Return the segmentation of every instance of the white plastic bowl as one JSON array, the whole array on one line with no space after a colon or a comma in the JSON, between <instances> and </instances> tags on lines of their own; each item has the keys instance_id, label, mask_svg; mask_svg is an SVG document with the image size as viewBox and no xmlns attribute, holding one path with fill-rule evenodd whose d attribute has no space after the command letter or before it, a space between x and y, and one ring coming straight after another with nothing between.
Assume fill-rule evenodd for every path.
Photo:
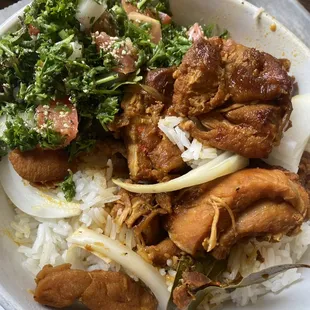
<instances>
[{"instance_id":1,"label":"white plastic bowl","mask_svg":"<svg viewBox=\"0 0 310 310\"><path fill-rule=\"evenodd\" d=\"M172 8L176 22L187 24L199 21L207 23L215 23L229 30L233 39L243 44L261 49L277 57L287 58L292 61L291 73L295 76L298 82L300 94L310 93L310 51L299 39L270 16L264 13L257 21L253 17L258 9L254 6L244 1L238 0L171 0ZM17 246L10 237L10 223L13 219L14 213L7 201L5 194L0 188L0 203L1 207L0 228L0 305L6 310L28 310L45 309L33 302L32 295L27 291L34 288L34 282L31 276L21 266L22 257L17 253ZM262 298L255 304L242 308L246 310L256 310L260 309L269 310L309 310L310 271L303 271L304 279L277 295L269 294ZM20 11L0 27L0 35L6 32L16 24ZM226 305L224 309L229 310L236 309L235 305ZM276 31L272 32L269 27L276 23ZM310 257L304 257L304 261L310 263Z\"/></svg>"}]
</instances>

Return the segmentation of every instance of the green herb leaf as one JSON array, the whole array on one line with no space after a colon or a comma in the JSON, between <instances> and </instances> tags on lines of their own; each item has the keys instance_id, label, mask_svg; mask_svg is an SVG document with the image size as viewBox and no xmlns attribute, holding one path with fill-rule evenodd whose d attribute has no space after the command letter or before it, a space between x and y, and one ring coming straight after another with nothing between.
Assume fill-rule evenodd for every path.
<instances>
[{"instance_id":1,"label":"green herb leaf","mask_svg":"<svg viewBox=\"0 0 310 310\"><path fill-rule=\"evenodd\" d=\"M70 202L72 201L76 194L76 186L74 181L73 180L73 174L71 170L70 170L68 175L63 182L59 184L60 187L64 194L67 201Z\"/></svg>"},{"instance_id":2,"label":"green herb leaf","mask_svg":"<svg viewBox=\"0 0 310 310\"><path fill-rule=\"evenodd\" d=\"M22 151L26 151L34 149L38 144L39 140L38 133L32 129L27 126L22 118L18 116L14 121L7 121L6 124L7 129L3 132L3 141L7 144L10 149L14 149L18 148Z\"/></svg>"},{"instance_id":3,"label":"green herb leaf","mask_svg":"<svg viewBox=\"0 0 310 310\"><path fill-rule=\"evenodd\" d=\"M118 97L109 97L103 102L99 105L96 118L98 119L105 130L109 130L107 128L107 124L111 122L114 118L114 115L118 113L119 109Z\"/></svg>"},{"instance_id":4,"label":"green herb leaf","mask_svg":"<svg viewBox=\"0 0 310 310\"><path fill-rule=\"evenodd\" d=\"M71 161L75 158L81 153L86 152L90 152L94 147L96 143L96 140L94 139L85 139L80 136L78 138L71 143L68 147L69 157L69 161Z\"/></svg>"}]
</instances>

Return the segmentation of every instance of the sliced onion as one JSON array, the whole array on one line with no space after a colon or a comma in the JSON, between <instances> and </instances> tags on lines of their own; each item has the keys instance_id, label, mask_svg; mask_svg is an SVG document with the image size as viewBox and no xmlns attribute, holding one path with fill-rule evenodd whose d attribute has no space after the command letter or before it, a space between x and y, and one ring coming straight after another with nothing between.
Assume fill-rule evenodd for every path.
<instances>
[{"instance_id":1,"label":"sliced onion","mask_svg":"<svg viewBox=\"0 0 310 310\"><path fill-rule=\"evenodd\" d=\"M169 293L163 277L159 274L158 270L148 263L139 255L116 240L113 240L106 236L95 232L92 230L85 228L80 228L68 238L68 242L72 243L73 246L77 246L90 252L100 258L107 257L119 264L126 270L136 276L149 287L159 302L159 309L165 310L168 302L170 293Z\"/></svg>"},{"instance_id":2,"label":"sliced onion","mask_svg":"<svg viewBox=\"0 0 310 310\"><path fill-rule=\"evenodd\" d=\"M300 162L302 155L306 149L310 149L310 145L308 144L310 136L310 93L305 95L300 95L293 97L292 101L293 107L293 111L291 115L292 127L284 133L284 135L279 146L274 148L272 152L269 156L265 161L271 165L281 166L284 168L296 173L298 172Z\"/></svg>"},{"instance_id":3,"label":"sliced onion","mask_svg":"<svg viewBox=\"0 0 310 310\"><path fill-rule=\"evenodd\" d=\"M80 0L78 6L76 15L76 19L87 29L91 28L91 27L101 16L106 10L107 9L107 5L105 1L104 0L102 4L97 3L95 0Z\"/></svg>"},{"instance_id":4,"label":"sliced onion","mask_svg":"<svg viewBox=\"0 0 310 310\"><path fill-rule=\"evenodd\" d=\"M118 179L112 181L117 185L122 188L128 191L136 193L153 193L170 192L197 185L208 182L223 176L230 174L246 167L249 163L247 159L239 155L234 155L229 152L225 152L209 162L189 172L182 176L167 182L160 183L147 185L143 184L134 184L126 183Z\"/></svg>"},{"instance_id":5,"label":"sliced onion","mask_svg":"<svg viewBox=\"0 0 310 310\"><path fill-rule=\"evenodd\" d=\"M162 38L162 36L161 25L159 21L155 19L137 12L130 12L128 15L128 19L138 23L148 23L152 26L151 30L152 42L156 44L158 44Z\"/></svg>"},{"instance_id":6,"label":"sliced onion","mask_svg":"<svg viewBox=\"0 0 310 310\"><path fill-rule=\"evenodd\" d=\"M71 42L70 44L72 48L72 53L69 58L69 60L73 60L73 61L79 58L82 58L82 52L83 46L78 42Z\"/></svg>"},{"instance_id":7,"label":"sliced onion","mask_svg":"<svg viewBox=\"0 0 310 310\"><path fill-rule=\"evenodd\" d=\"M16 173L7 156L0 161L0 181L3 188L9 198L15 206L24 212L32 216L44 218L66 218L78 215L81 213L80 204L78 203L68 202L60 200L57 196L32 186L21 178L17 173Z\"/></svg>"},{"instance_id":8,"label":"sliced onion","mask_svg":"<svg viewBox=\"0 0 310 310\"><path fill-rule=\"evenodd\" d=\"M7 129L6 124L7 117L5 115L1 115L3 116L0 116L0 137L2 137L5 130Z\"/></svg>"}]
</instances>

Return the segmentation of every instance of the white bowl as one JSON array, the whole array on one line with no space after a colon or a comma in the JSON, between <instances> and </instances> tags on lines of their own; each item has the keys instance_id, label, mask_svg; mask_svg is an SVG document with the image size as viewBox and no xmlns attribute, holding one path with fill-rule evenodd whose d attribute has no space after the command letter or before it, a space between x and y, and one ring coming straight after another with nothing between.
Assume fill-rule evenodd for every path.
<instances>
[{"instance_id":1,"label":"white bowl","mask_svg":"<svg viewBox=\"0 0 310 310\"><path fill-rule=\"evenodd\" d=\"M310 51L299 39L271 17L263 13L258 21L253 18L258 9L254 6L244 1L238 0L171 0L172 8L176 21L183 24L187 24L199 21L207 23L215 23L229 30L233 39L243 44L261 49L279 58L289 58L292 62L291 72L298 82L300 94L310 93ZM0 228L1 235L0 242L0 305L6 310L19 310L44 309L33 301L32 296L27 290L34 288L34 282L31 276L21 266L22 258L17 251L17 246L10 237L10 223L13 219L14 214L13 210L9 205L2 190L0 188L0 203L1 207ZM304 279L277 295L269 294L260 299L257 304L246 306L244 310L264 309L269 310L309 310L310 275L310 271L303 271ZM4 24L0 28L0 36L16 25L20 12L13 16ZM235 305L226 305L225 309L229 310L236 309ZM276 23L276 31L272 32L269 27ZM304 257L305 262L310 263L310 258Z\"/></svg>"}]
</instances>

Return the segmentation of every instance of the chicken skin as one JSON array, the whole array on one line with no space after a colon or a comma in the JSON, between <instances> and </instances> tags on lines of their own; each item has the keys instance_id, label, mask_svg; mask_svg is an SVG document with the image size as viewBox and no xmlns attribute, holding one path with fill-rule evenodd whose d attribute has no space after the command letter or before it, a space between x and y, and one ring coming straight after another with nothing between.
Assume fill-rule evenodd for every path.
<instances>
[{"instance_id":1,"label":"chicken skin","mask_svg":"<svg viewBox=\"0 0 310 310\"><path fill-rule=\"evenodd\" d=\"M219 259L225 258L229 253L231 247L239 240L246 237L264 236L275 240L282 235L298 233L302 223L308 216L310 206L307 192L296 180L296 176L277 169L272 170L260 169L246 169L205 184L187 189L180 192L173 202L174 212L167 219L166 226L171 240L182 250L190 254L194 255L203 248Z\"/></svg>"}]
</instances>

